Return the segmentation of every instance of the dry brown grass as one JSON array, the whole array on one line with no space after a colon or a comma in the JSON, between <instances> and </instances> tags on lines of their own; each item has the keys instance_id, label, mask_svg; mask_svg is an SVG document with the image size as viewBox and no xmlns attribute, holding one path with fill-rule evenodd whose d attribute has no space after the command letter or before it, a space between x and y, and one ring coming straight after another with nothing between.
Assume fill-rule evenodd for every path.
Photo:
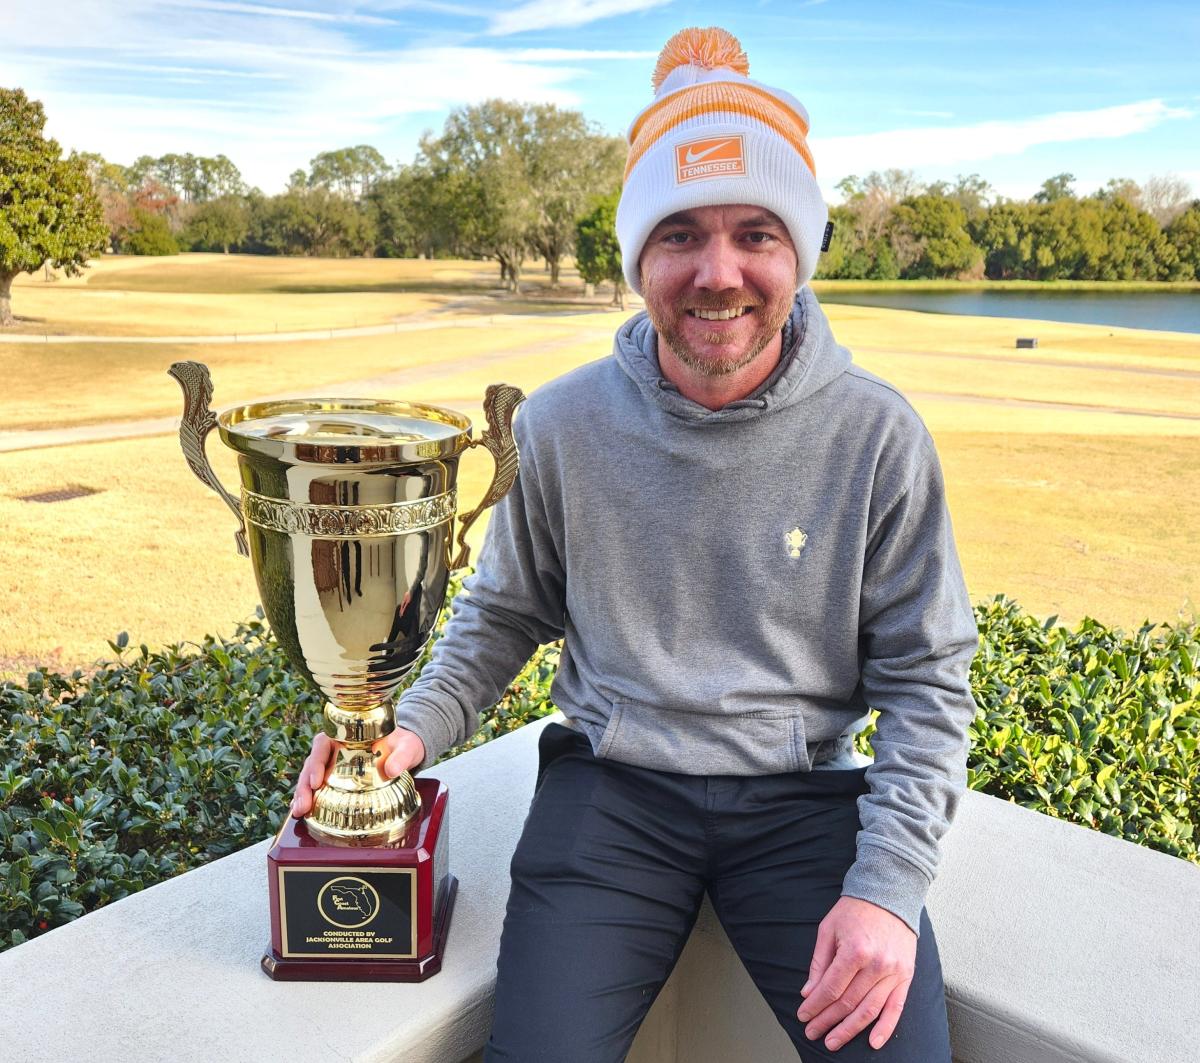
<instances>
[{"instance_id":1,"label":"dry brown grass","mask_svg":"<svg viewBox=\"0 0 1200 1063\"><path fill-rule=\"evenodd\" d=\"M0 378L7 383L0 397L0 427L6 430L57 427L178 414L181 407L179 388L166 371L175 360L194 359L206 363L212 371L215 404L222 407L261 396L295 390L346 393L346 384L388 375L393 392L403 391L409 378L423 387L439 368L480 362L504 373L510 361L523 362L531 350L588 345L597 357L610 346L603 314L584 318L548 318L497 323L487 327L452 327L363 337L257 344L80 344L21 345L0 343Z\"/></svg>"},{"instance_id":2,"label":"dry brown grass","mask_svg":"<svg viewBox=\"0 0 1200 1063\"><path fill-rule=\"evenodd\" d=\"M459 303L470 300L469 313L512 307L499 293L496 263L453 260L315 259L241 255L189 254L156 258L108 256L95 261L83 276L47 282L42 273L20 275L14 283L13 312L18 318L17 332L38 334L116 336L203 335L341 328L385 324L417 315L454 311ZM530 263L523 287L531 306L580 304L576 273L564 268L565 291L549 292L546 272Z\"/></svg>"},{"instance_id":3,"label":"dry brown grass","mask_svg":"<svg viewBox=\"0 0 1200 1063\"><path fill-rule=\"evenodd\" d=\"M106 640L127 629L133 641L159 645L180 640L198 640L207 632L230 632L237 621L250 616L259 600L249 562L238 555L234 542L235 520L217 496L199 483L188 469L175 438L162 436L133 441L109 442L0 455L0 520L5 528L5 550L0 563L0 590L10 605L0 617L0 675L42 660L61 665L86 664L109 653ZM473 507L491 476L488 458L473 452L463 459L460 493L462 509ZM78 485L99 489L97 494L55 503L24 502L17 497L35 490ZM209 448L214 467L228 486L236 483L232 454L217 442ZM478 549L481 526L468 539Z\"/></svg>"},{"instance_id":4,"label":"dry brown grass","mask_svg":"<svg viewBox=\"0 0 1200 1063\"><path fill-rule=\"evenodd\" d=\"M1170 621L1200 609L1200 558L1195 549L1196 528L1200 528L1200 498L1195 474L1200 465L1200 437L1079 435L989 431L935 431L963 568L973 600L1004 592L1038 616L1056 614L1073 623L1085 614L1133 628L1143 620Z\"/></svg>"},{"instance_id":5,"label":"dry brown grass","mask_svg":"<svg viewBox=\"0 0 1200 1063\"><path fill-rule=\"evenodd\" d=\"M1170 620L1200 599L1200 561L1193 544L1200 517L1200 420L1180 415L1200 412L1198 338L1087 326L953 317L849 306L829 306L835 332L860 364L899 386L913 400L938 442L967 583L974 598L1007 592L1036 614L1075 620L1085 614L1130 627L1145 619ZM191 477L173 435L0 454L0 518L6 530L0 582L11 604L0 619L0 668L85 663L108 652L104 640L125 629L133 640L158 644L226 630L253 611L257 596L249 566L232 547L232 519L218 499ZM596 306L593 315L498 321L495 326L277 345L0 347L6 389L0 400L4 428L177 414L179 394L164 370L177 357L197 357L212 365L218 406L280 391L347 393L348 382L377 378L377 393L471 407L489 383L503 378L528 390L576 365L607 353L619 315ZM284 261L259 275L258 313L266 321L287 293L263 289L303 281L325 286L367 284L387 264ZM107 283L118 283L118 272L164 295L185 276L186 260L153 264L111 264ZM20 501L18 496L73 483L97 488L101 493L51 505ZM485 458L470 455L461 482L464 509L480 495L491 472ZM234 481L231 460L215 440L209 451L227 484ZM409 278L459 266L405 262ZM1039 335L1037 351L1013 351L1017 334ZM154 269L176 272L155 281Z\"/></svg>"}]
</instances>

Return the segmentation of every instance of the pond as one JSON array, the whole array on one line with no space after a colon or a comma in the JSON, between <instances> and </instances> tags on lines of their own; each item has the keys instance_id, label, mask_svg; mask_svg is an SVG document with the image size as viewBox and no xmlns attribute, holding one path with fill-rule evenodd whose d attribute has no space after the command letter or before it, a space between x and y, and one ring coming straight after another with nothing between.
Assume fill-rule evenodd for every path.
<instances>
[{"instance_id":1,"label":"pond","mask_svg":"<svg viewBox=\"0 0 1200 1063\"><path fill-rule=\"evenodd\" d=\"M1137 292L996 290L959 292L947 291L880 292L860 291L817 291L820 302L871 306L949 314L1007 317L1185 332L1200 333L1200 291Z\"/></svg>"}]
</instances>

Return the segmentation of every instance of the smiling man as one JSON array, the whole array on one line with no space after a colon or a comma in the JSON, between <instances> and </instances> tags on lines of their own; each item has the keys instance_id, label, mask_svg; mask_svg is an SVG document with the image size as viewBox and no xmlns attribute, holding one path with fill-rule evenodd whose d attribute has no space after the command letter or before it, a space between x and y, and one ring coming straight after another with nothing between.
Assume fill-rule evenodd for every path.
<instances>
[{"instance_id":1,"label":"smiling man","mask_svg":"<svg viewBox=\"0 0 1200 1063\"><path fill-rule=\"evenodd\" d=\"M798 262L794 243L784 223L774 213L749 205L696 207L668 215L650 233L641 256L640 269L647 312L656 329L660 369L667 380L687 382L681 393L714 411L755 391L781 361L783 326L790 314L795 300Z\"/></svg>"},{"instance_id":2,"label":"smiling man","mask_svg":"<svg viewBox=\"0 0 1200 1063\"><path fill-rule=\"evenodd\" d=\"M515 424L522 462L517 484L495 511L479 561L425 670L397 707L398 729L385 740L387 774L425 765L476 730L479 710L496 701L539 643L564 639L552 696L567 720L542 732L537 790L512 865L512 885L499 954L495 1022L485 1059L526 1063L615 1063L625 1058L638 1026L679 956L706 892L737 952L803 1059L940 1063L950 1060L942 971L924 900L964 783L968 727L976 711L966 675L978 640L954 545L937 456L922 421L894 388L851 364L809 288L828 217L813 175L806 111L791 95L750 80L739 44L721 30L687 30L669 41L655 74L656 99L635 119L617 224L627 278L647 307L619 328L613 354L536 390ZM319 735L298 786L294 813L304 815L329 763L330 743ZM876 708L873 763L860 767L852 742Z\"/></svg>"}]
</instances>

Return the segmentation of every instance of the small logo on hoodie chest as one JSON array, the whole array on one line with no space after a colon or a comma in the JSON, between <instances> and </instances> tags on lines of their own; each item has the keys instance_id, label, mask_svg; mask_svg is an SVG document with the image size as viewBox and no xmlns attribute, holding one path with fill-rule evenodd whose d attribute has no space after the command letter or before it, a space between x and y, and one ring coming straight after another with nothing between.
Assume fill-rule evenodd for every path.
<instances>
[{"instance_id":1,"label":"small logo on hoodie chest","mask_svg":"<svg viewBox=\"0 0 1200 1063\"><path fill-rule=\"evenodd\" d=\"M807 541L808 535L803 529L797 527L786 533L785 537L785 544L787 549L788 557L792 559L798 559Z\"/></svg>"}]
</instances>

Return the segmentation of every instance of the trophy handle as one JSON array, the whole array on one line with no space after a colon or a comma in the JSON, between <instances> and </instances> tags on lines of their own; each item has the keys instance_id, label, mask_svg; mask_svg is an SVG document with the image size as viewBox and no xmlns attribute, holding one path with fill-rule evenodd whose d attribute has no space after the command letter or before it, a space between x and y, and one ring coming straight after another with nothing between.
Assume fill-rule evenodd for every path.
<instances>
[{"instance_id":1,"label":"trophy handle","mask_svg":"<svg viewBox=\"0 0 1200 1063\"><path fill-rule=\"evenodd\" d=\"M519 464L517 448L512 431L512 422L517 406L526 399L520 388L504 384L489 385L485 393L484 410L488 427L478 440L468 440L468 447L482 445L491 453L495 461L495 473L491 484L479 505L465 515L460 516L460 525L457 540L459 551L449 564L452 571L468 564L469 548L465 539L468 530L483 511L497 502L509 491L516 479Z\"/></svg>"},{"instance_id":2,"label":"trophy handle","mask_svg":"<svg viewBox=\"0 0 1200 1063\"><path fill-rule=\"evenodd\" d=\"M244 517L239 502L222 485L213 471L205 453L205 441L208 434L216 425L216 418L209 406L212 398L213 388L208 368L202 363L194 361L181 361L173 364L168 371L179 383L184 395L184 408L179 430L180 443L187 461L195 475L222 498L238 519L239 525L235 538L241 556L249 556Z\"/></svg>"}]
</instances>

